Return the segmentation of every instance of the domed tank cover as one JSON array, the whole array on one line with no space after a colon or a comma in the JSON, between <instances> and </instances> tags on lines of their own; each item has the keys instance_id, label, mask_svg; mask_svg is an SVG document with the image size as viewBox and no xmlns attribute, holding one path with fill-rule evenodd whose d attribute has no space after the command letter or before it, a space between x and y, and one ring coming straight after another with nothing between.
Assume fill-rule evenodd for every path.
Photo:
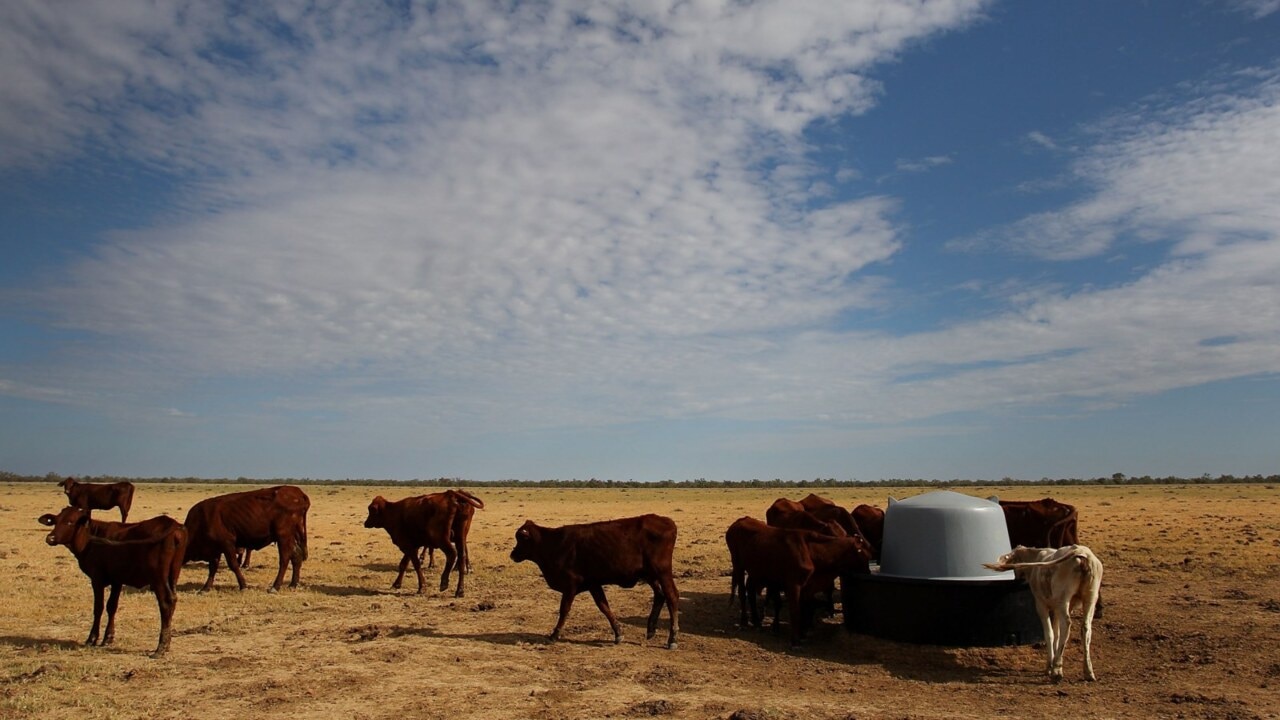
<instances>
[{"instance_id":1,"label":"domed tank cover","mask_svg":"<svg viewBox=\"0 0 1280 720\"><path fill-rule=\"evenodd\" d=\"M947 490L930 492L899 501L891 498L886 511L880 569L880 575L916 578L953 580L986 580L1012 578L1014 573L988 570L982 566L1011 550L1003 509L995 502Z\"/></svg>"}]
</instances>

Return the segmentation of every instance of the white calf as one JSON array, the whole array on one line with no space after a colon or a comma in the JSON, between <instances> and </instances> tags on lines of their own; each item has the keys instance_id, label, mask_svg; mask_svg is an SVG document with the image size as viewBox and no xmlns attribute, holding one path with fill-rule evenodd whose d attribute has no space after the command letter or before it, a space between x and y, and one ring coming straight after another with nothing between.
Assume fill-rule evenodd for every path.
<instances>
[{"instance_id":1,"label":"white calf","mask_svg":"<svg viewBox=\"0 0 1280 720\"><path fill-rule=\"evenodd\" d=\"M1055 549L1018 547L995 562L984 566L997 571L1014 570L1018 577L1026 580L1036 600L1037 610L1042 623L1048 655L1047 672L1053 680L1061 680L1063 675L1063 657L1071 627L1070 609L1073 605L1083 608L1083 641L1085 678L1092 681L1096 679L1091 660L1090 649L1093 618L1103 572L1102 563L1090 549L1081 545L1073 545Z\"/></svg>"}]
</instances>

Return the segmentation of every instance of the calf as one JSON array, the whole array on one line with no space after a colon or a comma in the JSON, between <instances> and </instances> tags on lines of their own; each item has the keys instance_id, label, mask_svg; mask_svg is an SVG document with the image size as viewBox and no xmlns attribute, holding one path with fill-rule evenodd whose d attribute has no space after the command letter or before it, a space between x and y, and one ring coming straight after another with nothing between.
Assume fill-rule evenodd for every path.
<instances>
[{"instance_id":1,"label":"calf","mask_svg":"<svg viewBox=\"0 0 1280 720\"><path fill-rule=\"evenodd\" d=\"M205 499L192 506L184 523L190 535L185 555L185 562L206 561L210 567L208 577L201 591L209 591L212 587L220 562L224 556L242 591L247 585L237 555L237 549L258 550L276 542L279 552L279 568L270 591L279 591L287 567L292 564L291 587L296 587L299 581L301 563L307 559L306 517L311 503L302 489L292 486L277 486L268 488L228 494Z\"/></svg>"},{"instance_id":2,"label":"calf","mask_svg":"<svg viewBox=\"0 0 1280 720\"><path fill-rule=\"evenodd\" d=\"M851 514L853 519L863 536L869 543L873 553L872 558L875 562L879 562L883 540L884 524L884 510L874 506L863 504L855 507Z\"/></svg>"},{"instance_id":3,"label":"calf","mask_svg":"<svg viewBox=\"0 0 1280 720\"><path fill-rule=\"evenodd\" d=\"M75 557L81 570L91 581L94 594L94 620L85 644L94 645L98 643L105 588L109 586L112 591L105 603L108 618L101 645L110 645L114 640L114 623L122 585L140 588L149 587L156 596L160 614L160 636L152 657L163 656L170 649L172 616L176 605L178 580L188 539L187 529L170 518L160 517L122 528L97 528L113 537L94 534L89 511L69 506L52 519L52 530L46 538L47 545L66 545Z\"/></svg>"},{"instance_id":4,"label":"calf","mask_svg":"<svg viewBox=\"0 0 1280 720\"><path fill-rule=\"evenodd\" d=\"M838 523L821 519L814 514L805 510L801 504L784 498L778 498L766 511L766 523L773 527L801 530L809 530L831 536L844 536L849 533Z\"/></svg>"},{"instance_id":5,"label":"calf","mask_svg":"<svg viewBox=\"0 0 1280 720\"><path fill-rule=\"evenodd\" d=\"M815 568L803 532L772 527L754 518L744 517L731 524L725 535L731 561L731 584L730 603L737 592L740 604L740 625L745 628L748 623L748 603L751 611L751 624L760 627L762 619L756 602L760 588L772 586L786 594L791 619L791 646L798 646L800 639L801 623L796 620L800 617L801 592L814 573ZM779 630L777 609L775 609L774 630Z\"/></svg>"},{"instance_id":6,"label":"calf","mask_svg":"<svg viewBox=\"0 0 1280 720\"><path fill-rule=\"evenodd\" d=\"M1054 548L1069 546L1078 543L1078 514L1074 506L1059 502L1051 498L1032 501L1016 501L1000 500L999 504L1004 513L1011 546Z\"/></svg>"},{"instance_id":7,"label":"calf","mask_svg":"<svg viewBox=\"0 0 1280 720\"><path fill-rule=\"evenodd\" d=\"M135 488L133 484L128 482L119 482L107 484L84 483L78 482L73 478L68 477L59 484L67 496L69 505L88 511L97 510L105 510L118 507L121 514L121 522L126 522L131 505Z\"/></svg>"},{"instance_id":8,"label":"calf","mask_svg":"<svg viewBox=\"0 0 1280 720\"><path fill-rule=\"evenodd\" d=\"M551 528L526 521L516 533L516 544L509 557L516 562L530 560L538 566L548 587L561 593L559 619L549 637L553 641L559 638L575 597L587 590L614 630L615 643L621 642L621 628L609 606L603 587L608 584L629 588L644 580L653 590L652 608L648 618L646 638L653 638L664 600L670 616L670 628L667 647L673 650L677 648L679 594L672 575L672 556L677 531L675 522L663 516L648 514L637 517Z\"/></svg>"},{"instance_id":9,"label":"calf","mask_svg":"<svg viewBox=\"0 0 1280 720\"><path fill-rule=\"evenodd\" d=\"M412 562L417 577L419 594L425 593L425 582L419 552L421 548L440 548L445 556L445 566L440 579L440 591L446 590L456 561L458 573L458 580L455 596L462 597L465 591L466 557L465 535L469 527L469 519L461 523L458 518L468 510L473 514L475 507L483 507L483 502L468 493L450 490L446 492L407 498L397 501L388 501L381 496L376 496L369 505L365 528L385 528L393 543L402 553L398 574L392 585L394 589L400 589L408 564Z\"/></svg>"},{"instance_id":10,"label":"calf","mask_svg":"<svg viewBox=\"0 0 1280 720\"><path fill-rule=\"evenodd\" d=\"M1083 630L1084 674L1087 680L1095 680L1090 651L1093 619L1103 573L1102 563L1090 549L1081 545L1072 545L1058 549L1018 547L999 558L997 562L983 564L990 569L1000 571L1012 570L1030 586L1043 628L1047 653L1046 671L1054 681L1061 680L1063 675L1063 658L1072 623L1070 613L1072 606L1083 608Z\"/></svg>"},{"instance_id":11,"label":"calf","mask_svg":"<svg viewBox=\"0 0 1280 720\"><path fill-rule=\"evenodd\" d=\"M465 563L466 573L474 572L467 545L467 539L475 510L484 508L484 503L478 498L465 490L447 490L443 494L448 495L453 494L462 497L465 501L457 505L458 511L455 515L452 528L454 535L458 540L459 546L459 562ZM426 560L428 569L434 568L434 547L428 546L423 548L420 560Z\"/></svg>"}]
</instances>

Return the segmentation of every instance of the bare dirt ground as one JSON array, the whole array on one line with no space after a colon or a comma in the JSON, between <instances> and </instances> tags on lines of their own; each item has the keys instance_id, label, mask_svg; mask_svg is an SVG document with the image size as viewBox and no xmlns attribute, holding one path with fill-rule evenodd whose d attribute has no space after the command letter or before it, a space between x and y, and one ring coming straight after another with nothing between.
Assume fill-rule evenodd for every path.
<instances>
[{"instance_id":1,"label":"bare dirt ground","mask_svg":"<svg viewBox=\"0 0 1280 720\"><path fill-rule=\"evenodd\" d=\"M805 649L790 653L784 636L735 628L736 612L728 607L728 559L722 532L740 515L760 516L780 491L747 489L478 489L487 507L477 513L470 539L475 568L464 599L433 591L417 596L411 575L402 591L390 590L398 555L383 532L362 527L367 502L379 492L395 500L422 489L311 486L310 553L299 590L267 594L276 559L274 547L255 554L249 590L240 593L224 567L213 593L197 594L206 566L189 565L182 576L171 654L160 661L147 658L157 639L158 614L151 594L126 591L121 604L115 647L83 648L91 618L91 588L65 547L47 548L37 515L62 508L64 498L52 484L0 484L0 717L7 718L446 718L586 718L609 717L771 718L1136 717L1243 718L1280 716L1280 492L1265 486L1106 486L963 490L972 495L1032 499L1049 494L1081 509L1081 537L1104 561L1105 616L1094 624L1095 684L1082 681L1077 636L1068 649L1066 683L1050 684L1042 674L1043 650L1030 647L971 649L905 645L846 633L835 619L818 628ZM525 518L553 525L648 513L666 514L680 525L675 561L682 602L680 648L665 650L666 612L653 642L642 639L650 594L645 587L608 592L624 628L623 643L615 647L607 624L586 595L580 598L559 643L544 640L556 619L558 595L547 589L534 565L509 561L514 531ZM140 484L132 515L139 520L164 512L181 519L195 500L245 487ZM845 506L923 491L884 488L825 492Z\"/></svg>"}]
</instances>

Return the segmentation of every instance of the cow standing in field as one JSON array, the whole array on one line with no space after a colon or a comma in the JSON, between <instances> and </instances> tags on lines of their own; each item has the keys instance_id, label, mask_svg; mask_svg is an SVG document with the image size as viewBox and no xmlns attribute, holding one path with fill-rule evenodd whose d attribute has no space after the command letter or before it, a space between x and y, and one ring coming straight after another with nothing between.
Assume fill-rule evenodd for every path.
<instances>
[{"instance_id":1,"label":"cow standing in field","mask_svg":"<svg viewBox=\"0 0 1280 720\"><path fill-rule=\"evenodd\" d=\"M831 536L844 536L848 535L847 531L838 523L821 519L805 509L800 503L783 498L779 498L766 510L766 521L768 525L781 528L801 530L809 530Z\"/></svg>"},{"instance_id":2,"label":"cow standing in field","mask_svg":"<svg viewBox=\"0 0 1280 720\"><path fill-rule=\"evenodd\" d=\"M471 521L460 522L458 517L469 510L472 515L476 507L483 507L483 503L469 493L451 490L446 492L407 498L397 501L388 501L381 496L376 496L369 505L365 528L385 528L393 543L402 553L398 574L392 585L394 589L400 589L408 565L412 563L417 577L419 594L425 593L425 583L419 550L423 548L440 548L445 556L445 566L441 576L439 590L443 591L448 588L450 575L456 562L458 573L456 597L464 596L467 554L465 539Z\"/></svg>"},{"instance_id":3,"label":"cow standing in field","mask_svg":"<svg viewBox=\"0 0 1280 720\"><path fill-rule=\"evenodd\" d=\"M1027 582L1036 601L1036 606L1043 628L1047 654L1046 670L1052 680L1059 681L1063 676L1063 659L1072 623L1070 613L1073 607L1082 609L1084 673L1086 679L1092 681L1096 679L1091 660L1092 623L1099 594L1103 571L1102 563L1090 549L1081 545L1072 545L1058 549L1018 547L999 558L997 562L984 564L987 568L998 571L1014 570L1017 576Z\"/></svg>"},{"instance_id":4,"label":"cow standing in field","mask_svg":"<svg viewBox=\"0 0 1280 720\"><path fill-rule=\"evenodd\" d=\"M654 595L645 638L654 637L664 600L671 620L667 648L677 649L679 595L672 574L672 555L676 538L676 523L669 518L652 514L642 516L554 528L540 526L527 520L516 533L516 543L510 558L517 563L529 559L538 566L548 586L561 594L558 622L550 634L550 640L558 640L576 595L587 590L610 624L617 644L621 641L621 628L609 606L603 587L608 584L630 589L642 580L651 587Z\"/></svg>"},{"instance_id":5,"label":"cow standing in field","mask_svg":"<svg viewBox=\"0 0 1280 720\"><path fill-rule=\"evenodd\" d=\"M469 531L476 509L484 509L484 503L474 495L464 490L455 490L451 489L439 494L459 496L465 501L456 504L458 509L452 525L454 536L457 540L459 556L459 562L465 563L466 573L473 573L474 569L471 562L467 542ZM426 560L428 569L434 568L434 547L428 545L423 548L420 560Z\"/></svg>"},{"instance_id":6,"label":"cow standing in field","mask_svg":"<svg viewBox=\"0 0 1280 720\"><path fill-rule=\"evenodd\" d=\"M184 523L190 535L185 556L186 562L205 561L209 566L208 578L201 591L212 589L220 561L224 557L235 576L240 590L248 586L237 558L237 548L260 550L273 542L279 549L279 569L271 589L272 593L279 590L287 567L292 564L290 587L296 587L299 581L301 563L307 559L306 517L311 503L302 489L287 485L222 495L201 500L190 508Z\"/></svg>"},{"instance_id":7,"label":"cow standing in field","mask_svg":"<svg viewBox=\"0 0 1280 720\"><path fill-rule=\"evenodd\" d=\"M748 604L750 608L751 624L761 627L761 617L758 606L758 593L761 588L771 587L785 594L792 620L791 631L791 646L798 646L800 641L800 605L802 589L814 574L814 566L801 532L773 527L754 518L743 517L731 524L725 535L731 561L731 603L736 592L739 598L741 614L740 625L745 628L748 624ZM774 631L780 630L778 612L775 606Z\"/></svg>"},{"instance_id":8,"label":"cow standing in field","mask_svg":"<svg viewBox=\"0 0 1280 720\"><path fill-rule=\"evenodd\" d=\"M780 591L786 595L791 619L791 645L796 647L811 624L810 616L815 594L821 592L832 593L837 577L846 593L851 590L851 575L869 573L870 546L860 534L849 536L780 528L746 516L733 523L725 534L731 560L731 603L735 594L739 594L742 628L747 626L749 604L752 624L759 628L762 624L758 604L758 593L761 588L767 589L772 600L775 632L780 628Z\"/></svg>"},{"instance_id":9,"label":"cow standing in field","mask_svg":"<svg viewBox=\"0 0 1280 720\"><path fill-rule=\"evenodd\" d=\"M1000 500L999 504L1004 513L1011 546L1016 547L1058 548L1076 544L1078 540L1078 514L1074 506L1059 502L1051 498L1032 501L1018 501Z\"/></svg>"},{"instance_id":10,"label":"cow standing in field","mask_svg":"<svg viewBox=\"0 0 1280 720\"><path fill-rule=\"evenodd\" d=\"M188 540L187 528L170 518L160 517L134 524L101 523L94 529L89 511L69 506L48 522L44 516L40 522L54 526L46 538L47 545L65 545L71 550L84 574L91 580L94 596L94 620L85 644L94 645L98 643L105 588L110 587L111 593L104 603L108 618L101 645L113 644L115 628L114 623L123 584L139 588L150 588L156 597L160 615L160 635L153 657L160 657L170 649L171 623L177 600L177 584Z\"/></svg>"},{"instance_id":11,"label":"cow standing in field","mask_svg":"<svg viewBox=\"0 0 1280 720\"><path fill-rule=\"evenodd\" d=\"M110 509L117 506L121 514L121 522L126 522L135 490L134 484L127 482L119 482L107 484L83 483L69 477L59 483L68 498L68 505L88 511Z\"/></svg>"}]
</instances>

